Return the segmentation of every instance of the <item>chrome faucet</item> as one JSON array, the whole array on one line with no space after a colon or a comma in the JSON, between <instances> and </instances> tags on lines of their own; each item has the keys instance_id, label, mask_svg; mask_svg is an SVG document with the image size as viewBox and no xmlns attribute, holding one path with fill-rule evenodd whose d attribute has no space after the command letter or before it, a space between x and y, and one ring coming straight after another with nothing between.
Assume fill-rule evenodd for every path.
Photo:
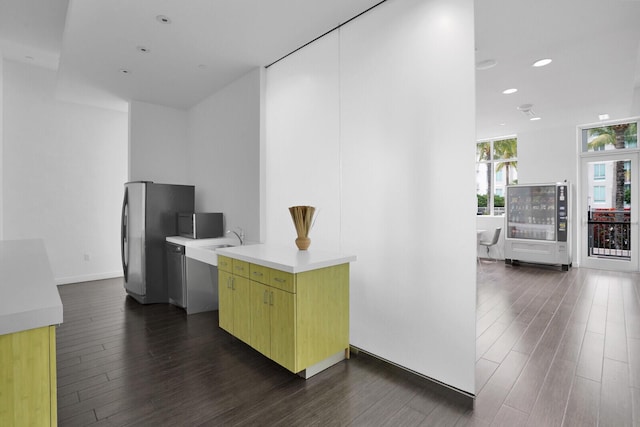
<instances>
[{"instance_id":1,"label":"chrome faucet","mask_svg":"<svg viewBox=\"0 0 640 427\"><path fill-rule=\"evenodd\" d=\"M245 236L244 233L243 229L239 227L235 228L239 231L239 233L234 230L227 230L226 232L227 234L232 233L236 235L239 240L241 246L242 244L243 246Z\"/></svg>"}]
</instances>

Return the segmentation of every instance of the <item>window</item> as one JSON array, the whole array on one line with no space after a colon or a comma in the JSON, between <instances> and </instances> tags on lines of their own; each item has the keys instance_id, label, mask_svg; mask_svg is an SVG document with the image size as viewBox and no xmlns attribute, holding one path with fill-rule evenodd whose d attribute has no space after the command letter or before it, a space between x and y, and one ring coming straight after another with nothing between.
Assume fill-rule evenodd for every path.
<instances>
[{"instance_id":1,"label":"window","mask_svg":"<svg viewBox=\"0 0 640 427\"><path fill-rule=\"evenodd\" d=\"M624 168L625 179L625 183L629 183L631 178L631 162L629 161L625 161L623 166Z\"/></svg>"},{"instance_id":2,"label":"window","mask_svg":"<svg viewBox=\"0 0 640 427\"><path fill-rule=\"evenodd\" d=\"M605 168L605 164L601 163L599 164L594 164L594 180L604 180L606 177Z\"/></svg>"},{"instance_id":3,"label":"window","mask_svg":"<svg viewBox=\"0 0 640 427\"><path fill-rule=\"evenodd\" d=\"M605 186L594 186L593 189L593 199L595 203L602 203L606 202Z\"/></svg>"},{"instance_id":4,"label":"window","mask_svg":"<svg viewBox=\"0 0 640 427\"><path fill-rule=\"evenodd\" d=\"M477 142L476 157L476 184L478 215L504 215L504 196L506 185L517 184L517 137L510 137L501 139L482 141Z\"/></svg>"},{"instance_id":5,"label":"window","mask_svg":"<svg viewBox=\"0 0 640 427\"><path fill-rule=\"evenodd\" d=\"M585 129L582 130L582 146L583 152L604 151L608 150L638 148L638 121L631 122L626 122Z\"/></svg>"}]
</instances>

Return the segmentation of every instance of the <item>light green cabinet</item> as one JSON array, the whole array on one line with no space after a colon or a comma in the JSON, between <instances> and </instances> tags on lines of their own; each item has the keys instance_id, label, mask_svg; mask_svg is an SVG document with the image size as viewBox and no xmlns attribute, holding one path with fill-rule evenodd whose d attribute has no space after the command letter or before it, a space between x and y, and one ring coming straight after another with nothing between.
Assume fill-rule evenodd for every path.
<instances>
[{"instance_id":1,"label":"light green cabinet","mask_svg":"<svg viewBox=\"0 0 640 427\"><path fill-rule=\"evenodd\" d=\"M0 335L0 426L57 426L56 338L55 326L47 326L14 333Z\"/></svg>"},{"instance_id":2,"label":"light green cabinet","mask_svg":"<svg viewBox=\"0 0 640 427\"><path fill-rule=\"evenodd\" d=\"M250 283L248 278L220 269L220 263L219 266L218 288L219 294L219 326L246 343L250 343ZM230 267L233 267L235 263L230 263ZM237 269L242 272L242 269Z\"/></svg>"},{"instance_id":3,"label":"light green cabinet","mask_svg":"<svg viewBox=\"0 0 640 427\"><path fill-rule=\"evenodd\" d=\"M294 274L252 263L219 256L219 326L250 345L258 351L292 372L297 373L342 351L348 357L349 339L349 263Z\"/></svg>"}]
</instances>

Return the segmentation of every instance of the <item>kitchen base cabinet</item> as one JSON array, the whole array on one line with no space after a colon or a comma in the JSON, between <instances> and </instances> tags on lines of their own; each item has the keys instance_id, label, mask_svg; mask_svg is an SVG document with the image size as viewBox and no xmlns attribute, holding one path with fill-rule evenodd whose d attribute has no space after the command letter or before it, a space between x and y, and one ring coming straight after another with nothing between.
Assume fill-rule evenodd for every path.
<instances>
[{"instance_id":1,"label":"kitchen base cabinet","mask_svg":"<svg viewBox=\"0 0 640 427\"><path fill-rule=\"evenodd\" d=\"M251 336L249 344L255 349L267 357L271 358L270 325L270 315L271 307L269 303L269 287L253 281L251 283L251 294L250 299L252 303L251 308L251 322L250 326L251 332Z\"/></svg>"},{"instance_id":2,"label":"kitchen base cabinet","mask_svg":"<svg viewBox=\"0 0 640 427\"><path fill-rule=\"evenodd\" d=\"M56 325L63 323L63 307L51 270L43 240L0 240L0 357L0 426L57 426Z\"/></svg>"},{"instance_id":3,"label":"kitchen base cabinet","mask_svg":"<svg viewBox=\"0 0 640 427\"><path fill-rule=\"evenodd\" d=\"M293 372L297 372L302 369L298 367L296 357L296 311L297 303L295 297L297 295L277 289L273 288L270 291L271 302L270 319L270 331L271 359L282 366Z\"/></svg>"},{"instance_id":4,"label":"kitchen base cabinet","mask_svg":"<svg viewBox=\"0 0 640 427\"><path fill-rule=\"evenodd\" d=\"M245 343L250 343L250 282L247 278L234 276L232 279L232 289L234 293L234 297L233 301L234 307L234 313L233 317L234 323L234 335Z\"/></svg>"},{"instance_id":5,"label":"kitchen base cabinet","mask_svg":"<svg viewBox=\"0 0 640 427\"><path fill-rule=\"evenodd\" d=\"M262 354L294 373L299 373L327 360L332 361L325 368L349 356L349 263L344 263L297 273L291 273L253 263L243 264L241 269L225 268L232 271L220 271L220 266L235 266L237 260L219 256L219 272L220 296L219 315L220 327L246 342ZM233 297L223 298L223 292L230 291L225 284L246 280L245 274L251 279L248 284L250 291L246 294L235 293ZM236 324L245 321L249 321L249 341L242 338ZM248 310L239 314L238 307L241 303L236 298L246 298ZM233 318L233 327L229 326L229 318Z\"/></svg>"},{"instance_id":6,"label":"kitchen base cabinet","mask_svg":"<svg viewBox=\"0 0 640 427\"><path fill-rule=\"evenodd\" d=\"M295 295L257 282L251 281L251 336L250 345L255 349L284 367L292 371L296 369L294 356L295 324Z\"/></svg>"},{"instance_id":7,"label":"kitchen base cabinet","mask_svg":"<svg viewBox=\"0 0 640 427\"><path fill-rule=\"evenodd\" d=\"M232 275L230 273L219 268L218 272L219 306L219 326L223 329L232 334L233 334L233 298L234 294L231 288Z\"/></svg>"},{"instance_id":8,"label":"kitchen base cabinet","mask_svg":"<svg viewBox=\"0 0 640 427\"><path fill-rule=\"evenodd\" d=\"M219 270L219 281L218 285L219 293L219 326L246 343L250 343L250 288L248 279L240 276L234 275L226 271Z\"/></svg>"},{"instance_id":9,"label":"kitchen base cabinet","mask_svg":"<svg viewBox=\"0 0 640 427\"><path fill-rule=\"evenodd\" d=\"M8 334L0 335L0 426L57 426L56 343L55 326L46 326Z\"/></svg>"},{"instance_id":10,"label":"kitchen base cabinet","mask_svg":"<svg viewBox=\"0 0 640 427\"><path fill-rule=\"evenodd\" d=\"M300 273L296 275L297 292L296 297L297 304L296 337L296 355L297 367L303 369L332 356L342 349L348 357L349 341L349 264L339 265Z\"/></svg>"}]
</instances>

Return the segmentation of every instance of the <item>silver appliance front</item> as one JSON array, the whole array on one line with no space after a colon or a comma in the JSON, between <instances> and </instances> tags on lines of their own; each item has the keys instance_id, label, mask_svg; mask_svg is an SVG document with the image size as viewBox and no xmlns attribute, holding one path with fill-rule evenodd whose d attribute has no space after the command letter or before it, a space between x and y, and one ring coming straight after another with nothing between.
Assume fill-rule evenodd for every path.
<instances>
[{"instance_id":1,"label":"silver appliance front","mask_svg":"<svg viewBox=\"0 0 640 427\"><path fill-rule=\"evenodd\" d=\"M177 212L193 211L195 186L164 184L158 184L151 182L140 181L126 183L122 214L122 239L121 244L123 268L127 294L142 304L161 303L168 303L164 242L167 236L175 236L177 232Z\"/></svg>"},{"instance_id":2,"label":"silver appliance front","mask_svg":"<svg viewBox=\"0 0 640 427\"><path fill-rule=\"evenodd\" d=\"M125 196L123 204L123 216L122 220L123 224L123 252L122 256L125 281L125 289L129 292L142 296L146 294L145 244L145 231L146 183L135 182L133 183L127 183L125 187Z\"/></svg>"},{"instance_id":3,"label":"silver appliance front","mask_svg":"<svg viewBox=\"0 0 640 427\"><path fill-rule=\"evenodd\" d=\"M187 298L186 271L186 265L185 246L168 242L165 243L166 252L167 276L169 302L174 305L184 308L186 308Z\"/></svg>"}]
</instances>

